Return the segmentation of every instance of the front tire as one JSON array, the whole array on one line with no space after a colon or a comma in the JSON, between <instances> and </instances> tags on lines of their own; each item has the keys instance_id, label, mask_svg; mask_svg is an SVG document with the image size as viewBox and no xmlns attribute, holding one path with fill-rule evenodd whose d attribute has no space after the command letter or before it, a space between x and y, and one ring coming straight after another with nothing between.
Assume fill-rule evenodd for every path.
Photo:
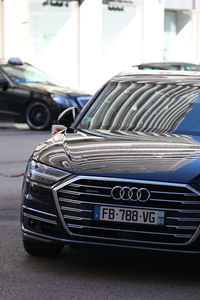
<instances>
[{"instance_id":1,"label":"front tire","mask_svg":"<svg viewBox=\"0 0 200 300\"><path fill-rule=\"evenodd\" d=\"M49 128L51 121L51 114L50 110L46 104L41 102L32 102L27 108L25 115L26 121L30 128L34 130L44 130Z\"/></svg>"},{"instance_id":2,"label":"front tire","mask_svg":"<svg viewBox=\"0 0 200 300\"><path fill-rule=\"evenodd\" d=\"M59 244L52 244L38 241L34 241L25 239L23 241L24 247L27 253L32 256L37 256L50 257L54 257L58 256L61 252L64 246L65 245Z\"/></svg>"}]
</instances>

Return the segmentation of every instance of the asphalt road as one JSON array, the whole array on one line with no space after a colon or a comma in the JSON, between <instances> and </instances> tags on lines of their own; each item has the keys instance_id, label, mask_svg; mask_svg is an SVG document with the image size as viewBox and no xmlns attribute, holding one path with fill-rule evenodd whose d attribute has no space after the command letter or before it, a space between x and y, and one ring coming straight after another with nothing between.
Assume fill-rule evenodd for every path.
<instances>
[{"instance_id":1,"label":"asphalt road","mask_svg":"<svg viewBox=\"0 0 200 300\"><path fill-rule=\"evenodd\" d=\"M50 132L33 132L25 128L8 127L0 129L0 300L14 299L19 300L83 299L132 299L136 300L151 299L166 299L187 300L200 299L200 259L195 256L174 256L166 254L136 253L129 254L121 253L100 253L74 252L66 246L59 258L37 258L31 257L24 251L21 238L19 217L20 205L20 196L22 181L22 177L11 177L11 175L17 175L24 172L27 160L36 145L50 136Z\"/></svg>"}]
</instances>

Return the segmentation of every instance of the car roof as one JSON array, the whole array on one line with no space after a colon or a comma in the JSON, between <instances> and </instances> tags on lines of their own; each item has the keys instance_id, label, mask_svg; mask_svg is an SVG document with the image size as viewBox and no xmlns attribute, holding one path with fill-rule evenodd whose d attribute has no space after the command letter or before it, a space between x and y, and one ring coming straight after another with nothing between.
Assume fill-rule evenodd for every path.
<instances>
[{"instance_id":1,"label":"car roof","mask_svg":"<svg viewBox=\"0 0 200 300\"><path fill-rule=\"evenodd\" d=\"M183 68L189 71L198 70L200 70L200 65L188 62L184 62L170 61L167 61L163 62L154 62L144 63L132 66L140 69L146 68L159 69L170 69L177 68L179 69Z\"/></svg>"},{"instance_id":2,"label":"car roof","mask_svg":"<svg viewBox=\"0 0 200 300\"><path fill-rule=\"evenodd\" d=\"M172 84L189 85L193 85L200 86L200 72L198 71L179 71L157 70L134 70L134 68L125 71L118 74L111 79L111 81L132 81L140 83L160 83L165 84L169 83Z\"/></svg>"},{"instance_id":3,"label":"car roof","mask_svg":"<svg viewBox=\"0 0 200 300\"><path fill-rule=\"evenodd\" d=\"M21 65L25 64L20 58L16 57L12 57L8 59L0 59L0 66L11 65L15 66L17 65Z\"/></svg>"}]
</instances>

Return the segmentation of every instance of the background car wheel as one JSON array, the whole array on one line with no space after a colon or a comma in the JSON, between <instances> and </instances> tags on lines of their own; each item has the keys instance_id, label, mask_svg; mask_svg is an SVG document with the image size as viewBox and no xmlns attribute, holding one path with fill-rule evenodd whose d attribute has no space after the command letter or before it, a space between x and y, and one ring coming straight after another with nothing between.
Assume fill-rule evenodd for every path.
<instances>
[{"instance_id":1,"label":"background car wheel","mask_svg":"<svg viewBox=\"0 0 200 300\"><path fill-rule=\"evenodd\" d=\"M41 102L34 102L36 103L32 103L27 107L25 118L26 116L26 121L30 128L34 130L43 130L47 129L50 125L51 119L51 114L49 109L47 105Z\"/></svg>"},{"instance_id":2,"label":"background car wheel","mask_svg":"<svg viewBox=\"0 0 200 300\"><path fill-rule=\"evenodd\" d=\"M46 243L36 241L26 240L24 238L23 242L26 252L32 256L40 256L53 257L58 256L61 252L64 246L65 245L59 244L61 245L57 245Z\"/></svg>"}]
</instances>

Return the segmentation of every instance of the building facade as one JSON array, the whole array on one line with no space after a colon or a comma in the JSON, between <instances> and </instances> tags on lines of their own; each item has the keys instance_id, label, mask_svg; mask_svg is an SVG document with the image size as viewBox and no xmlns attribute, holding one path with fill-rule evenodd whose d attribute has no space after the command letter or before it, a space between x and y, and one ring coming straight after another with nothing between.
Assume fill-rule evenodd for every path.
<instances>
[{"instance_id":1,"label":"building facade","mask_svg":"<svg viewBox=\"0 0 200 300\"><path fill-rule=\"evenodd\" d=\"M131 66L139 63L157 61L184 61L196 63L200 62L200 0L81 0L0 0L0 57L8 58L13 56L17 56L41 68L66 85L74 87L79 87L94 92L104 82L113 75Z\"/></svg>"}]
</instances>

